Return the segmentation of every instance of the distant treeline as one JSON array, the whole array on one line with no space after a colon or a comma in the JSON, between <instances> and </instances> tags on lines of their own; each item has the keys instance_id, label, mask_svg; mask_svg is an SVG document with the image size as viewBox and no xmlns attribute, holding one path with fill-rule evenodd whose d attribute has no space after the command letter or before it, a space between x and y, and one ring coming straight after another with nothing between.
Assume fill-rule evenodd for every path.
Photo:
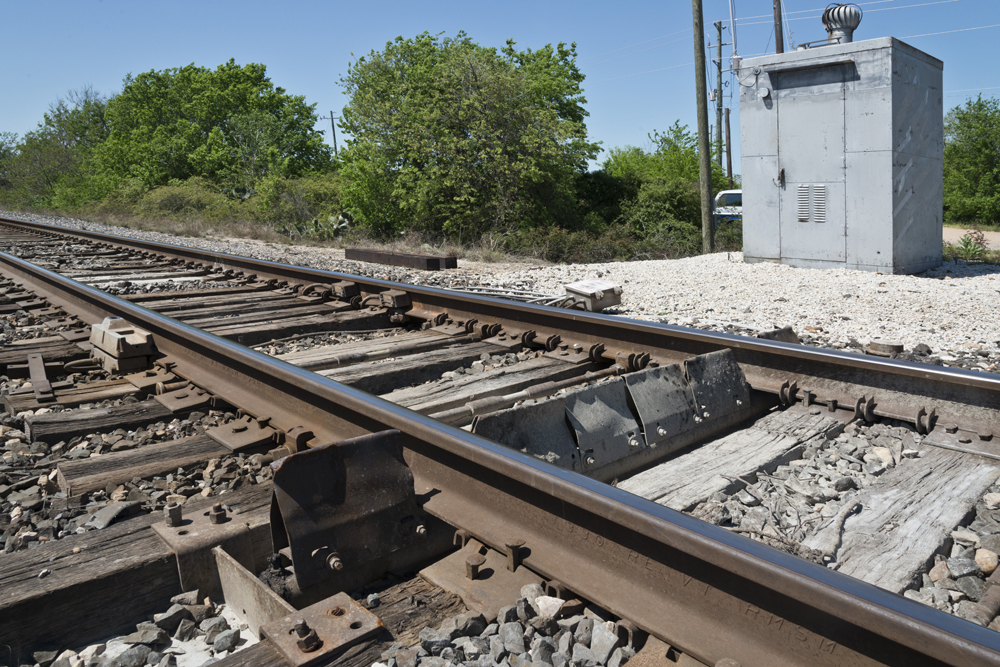
<instances>
[{"instance_id":1,"label":"distant treeline","mask_svg":"<svg viewBox=\"0 0 1000 667\"><path fill-rule=\"evenodd\" d=\"M587 170L601 148L587 136L585 102L574 44L519 51L512 41L499 50L480 46L463 34L448 38L426 34L398 39L350 64L341 84L349 97L339 124L350 138L339 156L333 156L316 129L316 106L272 84L263 65L228 62L213 70L193 65L126 76L121 92L108 97L86 88L53 103L36 129L22 136L0 133L0 206L77 214L100 213L151 218L196 218L209 222L250 220L290 234L390 240L413 233L433 244L446 241L538 256L554 261L596 261L691 254L701 250L697 141L684 125L651 134L647 147L612 148L598 171ZM713 183L716 190L727 187L722 169L714 164ZM738 229L724 243L739 248Z\"/></svg>"}]
</instances>

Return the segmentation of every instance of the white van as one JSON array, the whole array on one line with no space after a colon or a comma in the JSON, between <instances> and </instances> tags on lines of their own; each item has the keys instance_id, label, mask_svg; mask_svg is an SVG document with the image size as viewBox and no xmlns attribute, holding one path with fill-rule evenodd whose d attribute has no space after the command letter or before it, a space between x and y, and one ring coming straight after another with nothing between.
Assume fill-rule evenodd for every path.
<instances>
[{"instance_id":1,"label":"white van","mask_svg":"<svg viewBox=\"0 0 1000 667\"><path fill-rule=\"evenodd\" d=\"M717 227L721 223L729 222L742 219L742 190L726 190L718 193L715 198L713 217L714 222Z\"/></svg>"}]
</instances>

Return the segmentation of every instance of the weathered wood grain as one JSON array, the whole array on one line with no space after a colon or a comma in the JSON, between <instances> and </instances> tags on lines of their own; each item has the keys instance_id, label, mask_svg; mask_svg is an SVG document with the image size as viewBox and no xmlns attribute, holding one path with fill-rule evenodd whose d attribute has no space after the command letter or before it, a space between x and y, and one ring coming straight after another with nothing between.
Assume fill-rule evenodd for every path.
<instances>
[{"instance_id":1,"label":"weathered wood grain","mask_svg":"<svg viewBox=\"0 0 1000 667\"><path fill-rule=\"evenodd\" d=\"M66 461L58 464L58 481L61 490L71 495L77 495L122 484L136 477L146 478L174 471L179 467L194 465L212 458L231 453L230 450L204 435L199 435L168 442L148 445L134 449L91 457L75 461Z\"/></svg>"},{"instance_id":2,"label":"weathered wood grain","mask_svg":"<svg viewBox=\"0 0 1000 667\"><path fill-rule=\"evenodd\" d=\"M934 554L1000 474L1000 461L955 451L928 447L921 450L921 457L903 460L859 493L856 499L862 506L860 511L848 517L843 527L840 546L836 553L836 570L896 593L901 593L919 578ZM826 550L835 544L837 527L829 522L803 542L812 548Z\"/></svg>"},{"instance_id":3,"label":"weathered wood grain","mask_svg":"<svg viewBox=\"0 0 1000 667\"><path fill-rule=\"evenodd\" d=\"M749 475L773 465L799 445L834 437L842 431L844 423L828 416L782 411L768 414L746 429L732 433L717 440L703 444L693 449L683 450L666 461L619 483L618 488L679 511L689 510L714 493L728 488L733 483L721 475L734 476Z\"/></svg>"},{"instance_id":4,"label":"weathered wood grain","mask_svg":"<svg viewBox=\"0 0 1000 667\"><path fill-rule=\"evenodd\" d=\"M4 396L4 403L9 413L15 414L28 410L34 410L44 407L51 407L58 405L67 408L75 407L87 403L95 403L101 401L118 399L139 394L140 390L130 382L124 379L116 379L75 385L73 387L54 390L55 401L41 403L36 400L34 394L30 393Z\"/></svg>"},{"instance_id":5,"label":"weathered wood grain","mask_svg":"<svg viewBox=\"0 0 1000 667\"><path fill-rule=\"evenodd\" d=\"M172 418L173 413L155 400L146 400L130 404L105 408L96 408L84 410L71 410L28 417L25 419L26 433L30 441L42 441L51 445L61 441L67 441L76 436L111 431L118 429L130 429Z\"/></svg>"},{"instance_id":6,"label":"weathered wood grain","mask_svg":"<svg viewBox=\"0 0 1000 667\"><path fill-rule=\"evenodd\" d=\"M461 406L468 402L488 397L513 393L542 382L557 381L598 369L596 364L573 364L547 357L537 357L512 365L492 369L477 375L464 375L451 379L445 379L417 386L398 389L382 395L385 399L424 414L431 414Z\"/></svg>"},{"instance_id":7,"label":"weathered wood grain","mask_svg":"<svg viewBox=\"0 0 1000 667\"><path fill-rule=\"evenodd\" d=\"M379 354L384 358L394 356L393 351L413 345L420 345L423 351L428 351L434 347L444 347L455 343L452 338L433 332L406 332L393 336L367 340L328 345L277 355L275 357L292 364L310 370L321 370L344 367L358 362L345 359L353 355Z\"/></svg>"},{"instance_id":8,"label":"weathered wood grain","mask_svg":"<svg viewBox=\"0 0 1000 667\"><path fill-rule=\"evenodd\" d=\"M110 634L129 630L153 613L165 611L170 605L169 598L181 592L176 559L164 542L149 528L152 524L163 520L162 514L155 513L135 517L100 530L72 536L24 551L0 556L0 646L7 645L23 661L30 662L30 651L43 645L72 648L105 638ZM235 518L249 524L255 567L259 570L266 566L266 557L271 554L269 521L271 486L268 482L226 496ZM185 511L205 510L216 498L207 499L196 497L185 503ZM40 580L38 575L45 568L52 572Z\"/></svg>"},{"instance_id":9,"label":"weathered wood grain","mask_svg":"<svg viewBox=\"0 0 1000 667\"><path fill-rule=\"evenodd\" d=\"M443 372L455 370L479 359L482 354L496 355L506 353L506 349L489 343L469 343L447 347L429 352L409 355L394 359L364 363L342 368L319 371L320 374L334 380L374 394L386 393L398 387L409 386L438 378Z\"/></svg>"},{"instance_id":10,"label":"weathered wood grain","mask_svg":"<svg viewBox=\"0 0 1000 667\"><path fill-rule=\"evenodd\" d=\"M214 334L247 345L252 345L287 336L315 332L365 330L387 328L392 325L389 319L390 315L386 310L369 311L365 310L303 317L281 318L249 324L228 324L206 325L200 327Z\"/></svg>"}]
</instances>

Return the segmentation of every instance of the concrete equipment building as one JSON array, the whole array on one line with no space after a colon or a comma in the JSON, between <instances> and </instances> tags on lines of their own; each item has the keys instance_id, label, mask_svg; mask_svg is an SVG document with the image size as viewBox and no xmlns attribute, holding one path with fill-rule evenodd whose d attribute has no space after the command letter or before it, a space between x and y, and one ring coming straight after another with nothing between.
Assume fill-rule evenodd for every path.
<instances>
[{"instance_id":1,"label":"concrete equipment building","mask_svg":"<svg viewBox=\"0 0 1000 667\"><path fill-rule=\"evenodd\" d=\"M828 28L831 43L803 50L742 60L738 68L743 195L744 258L746 262L772 261L807 268L845 268L896 274L921 272L939 265L942 259L942 192L943 134L942 62L892 37L853 42Z\"/></svg>"}]
</instances>

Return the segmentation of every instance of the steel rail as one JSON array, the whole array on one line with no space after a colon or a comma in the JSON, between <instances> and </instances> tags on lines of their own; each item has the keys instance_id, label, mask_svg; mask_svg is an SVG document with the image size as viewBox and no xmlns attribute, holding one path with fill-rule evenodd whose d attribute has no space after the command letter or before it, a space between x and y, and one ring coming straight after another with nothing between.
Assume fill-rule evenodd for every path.
<instances>
[{"instance_id":1,"label":"steel rail","mask_svg":"<svg viewBox=\"0 0 1000 667\"><path fill-rule=\"evenodd\" d=\"M458 429L194 328L1 252L3 271L79 317L96 320L112 313L153 334L158 349L177 360L179 374L201 373L201 380L213 393L267 401L278 411L312 427L357 434L395 428L404 434L405 458L413 471L416 489L426 500L423 510L499 549L512 537L526 540L525 564L710 665L723 658L739 659L743 665L833 665L1000 664L1000 635L994 632L769 547Z\"/></svg>"},{"instance_id":2,"label":"steel rail","mask_svg":"<svg viewBox=\"0 0 1000 667\"><path fill-rule=\"evenodd\" d=\"M587 346L601 343L612 353L646 350L658 364L675 363L689 357L725 348L731 349L753 389L781 395L783 385L809 390L818 403L834 402L841 408L854 409L862 397L871 403L872 414L916 422L920 411L936 414L937 422L958 424L972 433L992 433L992 442L1000 441L1000 376L805 346L579 311L570 311L483 296L458 294L448 290L418 286L147 241L128 239L100 233L0 218L1 223L46 234L62 235L211 265L220 271L230 271L302 284L349 280L357 283L364 294L375 294L392 289L404 289L412 298L414 311L446 312L452 319L502 323L510 332L533 330L543 339L558 334L564 344ZM986 443L976 449L1000 458L1000 447Z\"/></svg>"}]
</instances>

